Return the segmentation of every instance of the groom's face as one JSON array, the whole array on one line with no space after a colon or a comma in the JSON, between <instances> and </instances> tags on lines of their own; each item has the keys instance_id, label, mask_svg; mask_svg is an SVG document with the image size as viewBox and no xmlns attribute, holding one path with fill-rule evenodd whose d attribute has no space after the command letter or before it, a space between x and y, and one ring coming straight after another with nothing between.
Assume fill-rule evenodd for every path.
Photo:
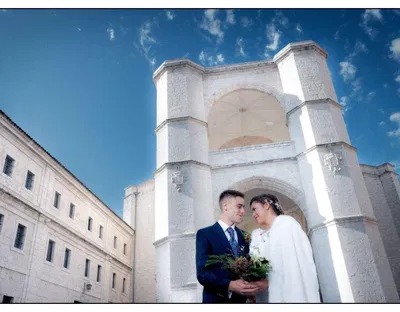
<instances>
[{"instance_id":1,"label":"groom's face","mask_svg":"<svg viewBox=\"0 0 400 312\"><path fill-rule=\"evenodd\" d=\"M243 198L238 196L239 197L234 197L228 198L226 202L224 203L226 204L224 208L227 215L229 219L232 223L238 224L242 222L245 212L245 207L244 200Z\"/></svg>"}]
</instances>

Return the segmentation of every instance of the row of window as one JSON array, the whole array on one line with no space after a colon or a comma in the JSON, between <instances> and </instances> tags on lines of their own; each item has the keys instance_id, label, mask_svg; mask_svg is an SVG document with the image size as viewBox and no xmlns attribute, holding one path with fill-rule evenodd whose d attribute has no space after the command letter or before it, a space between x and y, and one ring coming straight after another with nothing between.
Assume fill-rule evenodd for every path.
<instances>
[{"instance_id":1,"label":"row of window","mask_svg":"<svg viewBox=\"0 0 400 312\"><path fill-rule=\"evenodd\" d=\"M13 172L15 161L10 155L6 155L6 157L3 169L3 173L11 177ZM28 190L32 190L35 176L32 172L28 170L26 179L25 186ZM53 203L53 207L59 209L61 201L61 194L55 190L55 194ZM75 214L75 205L72 203L70 203L69 212L69 218L74 220ZM93 224L93 220L90 216L88 219L88 231L92 232ZM103 240L103 226L99 224L99 238ZM113 247L117 250L117 242L118 238L114 235ZM123 254L126 255L127 251L127 245L128 244L124 243L123 248Z\"/></svg>"},{"instance_id":2,"label":"row of window","mask_svg":"<svg viewBox=\"0 0 400 312\"><path fill-rule=\"evenodd\" d=\"M23 250L25 240L26 232L26 226L22 225L23 224L18 224L17 231L14 243L14 247L18 249ZM54 258L55 248L56 244L54 240L49 239L48 246L46 256L46 261L53 263ZM71 254L71 250L69 248L65 248L63 266L66 269L70 269ZM85 263L85 267L84 276L90 279L90 260L86 259ZM98 264L97 269L96 281L101 283L102 275L102 266ZM0 213L0 234L1 234L4 221L4 215ZM112 288L115 289L116 287L116 273L113 273L112 280ZM125 293L125 288L126 280L127 279L123 278L122 283L122 293Z\"/></svg>"},{"instance_id":3,"label":"row of window","mask_svg":"<svg viewBox=\"0 0 400 312\"><path fill-rule=\"evenodd\" d=\"M8 155L7 154L5 161L3 169L3 173L11 177L13 172L15 161L13 158ZM32 172L28 170L27 173L25 183L25 188L29 190L32 190L35 176Z\"/></svg>"},{"instance_id":4,"label":"row of window","mask_svg":"<svg viewBox=\"0 0 400 312\"><path fill-rule=\"evenodd\" d=\"M51 262L53 262L56 243L54 241L50 239L48 245L47 253L46 257L46 261ZM67 248L65 249L63 267L67 269L69 269L70 268L71 250ZM90 270L91 260L86 258L85 262L85 266L84 275L86 278L90 278ZM96 281L100 283L102 280L102 266L98 264L97 267ZM112 283L111 287L114 289L116 288L116 273L113 273L112 278ZM126 281L125 277L122 280L122 293L125 293Z\"/></svg>"}]
</instances>

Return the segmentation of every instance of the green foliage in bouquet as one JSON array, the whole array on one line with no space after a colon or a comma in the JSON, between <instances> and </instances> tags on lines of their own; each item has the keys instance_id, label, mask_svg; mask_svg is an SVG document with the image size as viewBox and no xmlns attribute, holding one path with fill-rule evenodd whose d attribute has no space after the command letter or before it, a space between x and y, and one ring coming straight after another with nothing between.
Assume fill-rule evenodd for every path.
<instances>
[{"instance_id":1,"label":"green foliage in bouquet","mask_svg":"<svg viewBox=\"0 0 400 312\"><path fill-rule=\"evenodd\" d=\"M267 278L267 274L272 270L271 266L268 260L263 257L259 257L254 255L249 255L241 256L235 259L232 254L224 254L222 255L210 255L206 263L206 267L218 264L222 264L221 268L227 271L231 274L234 279L241 279L248 282L259 281Z\"/></svg>"}]
</instances>

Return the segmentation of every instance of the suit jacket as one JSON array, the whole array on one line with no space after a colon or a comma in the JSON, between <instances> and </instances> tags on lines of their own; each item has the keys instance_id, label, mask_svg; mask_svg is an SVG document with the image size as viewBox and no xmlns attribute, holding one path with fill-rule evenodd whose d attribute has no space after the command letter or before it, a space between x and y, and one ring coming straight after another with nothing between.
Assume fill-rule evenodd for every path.
<instances>
[{"instance_id":1,"label":"suit jacket","mask_svg":"<svg viewBox=\"0 0 400 312\"><path fill-rule=\"evenodd\" d=\"M197 278L200 284L204 286L203 293L203 303L243 303L246 301L246 297L233 293L231 297L230 299L228 293L228 288L230 281L229 273L221 268L222 264L214 265L206 268L205 265L210 255L220 255L228 253L232 253L232 249L228 240L221 226L216 222L214 225L201 229L196 233L196 264ZM242 254L249 254L249 244L244 241L243 236L240 229L235 226L235 229L237 233L239 248L243 249Z\"/></svg>"}]
</instances>

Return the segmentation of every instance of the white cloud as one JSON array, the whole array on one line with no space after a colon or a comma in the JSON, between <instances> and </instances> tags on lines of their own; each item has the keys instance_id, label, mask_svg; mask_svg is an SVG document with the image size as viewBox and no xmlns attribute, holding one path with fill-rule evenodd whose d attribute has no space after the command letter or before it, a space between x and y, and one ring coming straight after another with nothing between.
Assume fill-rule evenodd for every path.
<instances>
[{"instance_id":1,"label":"white cloud","mask_svg":"<svg viewBox=\"0 0 400 312\"><path fill-rule=\"evenodd\" d=\"M353 89L352 96L355 96L358 92L362 90L362 85L361 78L357 78L357 79L351 82L352 87Z\"/></svg>"},{"instance_id":2,"label":"white cloud","mask_svg":"<svg viewBox=\"0 0 400 312\"><path fill-rule=\"evenodd\" d=\"M383 22L383 17L380 9L367 9L362 15L362 22L360 25L364 30L371 40L375 38L378 33L378 31L370 26L369 27L369 23L372 21L378 21Z\"/></svg>"},{"instance_id":3,"label":"white cloud","mask_svg":"<svg viewBox=\"0 0 400 312\"><path fill-rule=\"evenodd\" d=\"M357 69L353 64L347 61L343 61L338 64L342 67L341 68L340 73L346 83L354 79Z\"/></svg>"},{"instance_id":4,"label":"white cloud","mask_svg":"<svg viewBox=\"0 0 400 312\"><path fill-rule=\"evenodd\" d=\"M347 61L351 62L354 57L361 53L365 53L366 54L368 53L368 49L367 46L361 41L359 40L358 39L354 45L353 52L350 53L346 58Z\"/></svg>"},{"instance_id":5,"label":"white cloud","mask_svg":"<svg viewBox=\"0 0 400 312\"><path fill-rule=\"evenodd\" d=\"M296 27L296 31L299 33L303 33L303 30L301 25L299 24L297 24Z\"/></svg>"},{"instance_id":6,"label":"white cloud","mask_svg":"<svg viewBox=\"0 0 400 312\"><path fill-rule=\"evenodd\" d=\"M232 25L236 23L235 18L235 16L233 10L226 10L226 23L230 24Z\"/></svg>"},{"instance_id":7,"label":"white cloud","mask_svg":"<svg viewBox=\"0 0 400 312\"><path fill-rule=\"evenodd\" d=\"M346 96L342 96L340 99L340 104L343 106L347 106L348 104L348 97Z\"/></svg>"},{"instance_id":8,"label":"white cloud","mask_svg":"<svg viewBox=\"0 0 400 312\"><path fill-rule=\"evenodd\" d=\"M253 20L248 18L248 17L245 16L241 18L241 23L242 27L249 29L254 25L254 24Z\"/></svg>"},{"instance_id":9,"label":"white cloud","mask_svg":"<svg viewBox=\"0 0 400 312\"><path fill-rule=\"evenodd\" d=\"M244 39L242 38L237 38L235 47L236 51L236 53L242 56L242 57L246 57L247 54L246 53L244 50Z\"/></svg>"},{"instance_id":10,"label":"white cloud","mask_svg":"<svg viewBox=\"0 0 400 312\"><path fill-rule=\"evenodd\" d=\"M207 9L209 10L205 10L204 14L200 28L203 29L207 31L212 35L217 37L217 44L222 42L224 36L224 32L221 29L221 20L216 18L216 16L218 12L218 10L214 9Z\"/></svg>"},{"instance_id":11,"label":"white cloud","mask_svg":"<svg viewBox=\"0 0 400 312\"><path fill-rule=\"evenodd\" d=\"M266 48L273 51L277 50L277 49L279 46L279 44L281 33L279 30L277 30L274 24L268 24L266 27L266 34L268 41L269 39L269 44L266 45Z\"/></svg>"},{"instance_id":12,"label":"white cloud","mask_svg":"<svg viewBox=\"0 0 400 312\"><path fill-rule=\"evenodd\" d=\"M108 35L109 33L109 38L110 40L114 40L115 38L115 33L113 28L108 28L107 31Z\"/></svg>"},{"instance_id":13,"label":"white cloud","mask_svg":"<svg viewBox=\"0 0 400 312\"><path fill-rule=\"evenodd\" d=\"M77 27L77 31L80 32L81 32L81 28Z\"/></svg>"},{"instance_id":14,"label":"white cloud","mask_svg":"<svg viewBox=\"0 0 400 312\"><path fill-rule=\"evenodd\" d=\"M165 15L166 15L168 20L171 21L172 21L176 16L173 11L169 10L165 10Z\"/></svg>"},{"instance_id":15,"label":"white cloud","mask_svg":"<svg viewBox=\"0 0 400 312\"><path fill-rule=\"evenodd\" d=\"M152 33L152 25L154 25L150 22L144 22L146 23L142 24L139 30L139 48L145 58L154 70L155 62L156 64L156 59L152 53L151 52L152 45L157 43L156 39Z\"/></svg>"},{"instance_id":16,"label":"white cloud","mask_svg":"<svg viewBox=\"0 0 400 312\"><path fill-rule=\"evenodd\" d=\"M169 10L165 10L165 13L168 20L173 20L176 16L173 11Z\"/></svg>"},{"instance_id":17,"label":"white cloud","mask_svg":"<svg viewBox=\"0 0 400 312\"><path fill-rule=\"evenodd\" d=\"M339 40L340 38L339 34L339 30L338 29L335 33L334 38L334 40Z\"/></svg>"},{"instance_id":18,"label":"white cloud","mask_svg":"<svg viewBox=\"0 0 400 312\"><path fill-rule=\"evenodd\" d=\"M267 50L269 50L276 51L279 46L282 33L278 28L280 26L287 28L289 27L289 21L287 17L280 10L276 10L275 15L272 19L270 23L266 25L266 36L269 42L265 47L266 49L266 54L268 54Z\"/></svg>"},{"instance_id":19,"label":"white cloud","mask_svg":"<svg viewBox=\"0 0 400 312\"><path fill-rule=\"evenodd\" d=\"M372 91L368 93L366 97L366 101L370 101L375 97L376 93L375 91Z\"/></svg>"},{"instance_id":20,"label":"white cloud","mask_svg":"<svg viewBox=\"0 0 400 312\"><path fill-rule=\"evenodd\" d=\"M400 38L395 38L391 43L391 44L390 48L389 48L391 52L390 57L400 62Z\"/></svg>"},{"instance_id":21,"label":"white cloud","mask_svg":"<svg viewBox=\"0 0 400 312\"><path fill-rule=\"evenodd\" d=\"M285 26L283 27L288 28L289 24L289 20L288 19L280 10L277 10L276 9L274 18L272 19L272 23L278 25Z\"/></svg>"},{"instance_id":22,"label":"white cloud","mask_svg":"<svg viewBox=\"0 0 400 312\"><path fill-rule=\"evenodd\" d=\"M398 76L395 78L395 81L400 83L400 75L396 75Z\"/></svg>"},{"instance_id":23,"label":"white cloud","mask_svg":"<svg viewBox=\"0 0 400 312\"><path fill-rule=\"evenodd\" d=\"M389 120L390 118L390 121L397 123L398 128L392 131L387 132L387 135L390 136L400 137L400 112L396 112L392 114L391 113Z\"/></svg>"},{"instance_id":24,"label":"white cloud","mask_svg":"<svg viewBox=\"0 0 400 312\"><path fill-rule=\"evenodd\" d=\"M346 96L342 96L340 99L340 103L338 104L342 105L342 112L343 114L349 110L350 109L349 102L349 98Z\"/></svg>"},{"instance_id":25,"label":"white cloud","mask_svg":"<svg viewBox=\"0 0 400 312\"><path fill-rule=\"evenodd\" d=\"M224 57L222 53L220 53L214 56L210 55L203 51L201 51L199 55L199 59L202 64L205 65L213 66L220 65L224 63Z\"/></svg>"},{"instance_id":26,"label":"white cloud","mask_svg":"<svg viewBox=\"0 0 400 312\"><path fill-rule=\"evenodd\" d=\"M387 132L387 135L390 136L400 137L400 128L397 129L392 131Z\"/></svg>"},{"instance_id":27,"label":"white cloud","mask_svg":"<svg viewBox=\"0 0 400 312\"><path fill-rule=\"evenodd\" d=\"M399 124L400 126L400 112L396 112L392 114L391 114L389 119L393 122L395 122Z\"/></svg>"},{"instance_id":28,"label":"white cloud","mask_svg":"<svg viewBox=\"0 0 400 312\"><path fill-rule=\"evenodd\" d=\"M380 126L384 126L386 123L383 121L382 120L379 124Z\"/></svg>"}]
</instances>

